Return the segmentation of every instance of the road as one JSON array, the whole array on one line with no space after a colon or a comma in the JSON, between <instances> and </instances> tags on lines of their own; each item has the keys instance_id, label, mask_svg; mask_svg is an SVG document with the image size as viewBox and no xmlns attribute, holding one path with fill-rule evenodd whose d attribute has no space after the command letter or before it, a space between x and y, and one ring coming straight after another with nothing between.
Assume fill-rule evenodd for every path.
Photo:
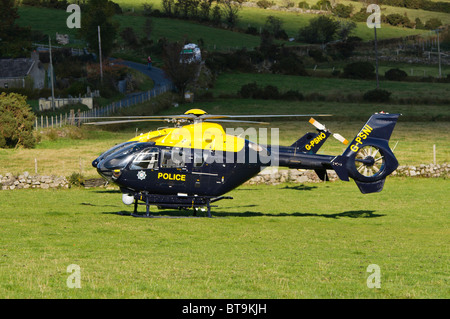
<instances>
[{"instance_id":1,"label":"road","mask_svg":"<svg viewBox=\"0 0 450 319\"><path fill-rule=\"evenodd\" d=\"M123 60L119 62L121 64L134 69L148 76L153 80L154 84L154 88L151 90L143 92L138 92L129 94L124 98L120 100L115 102L116 105L120 104L122 107L126 107L147 101L149 99L167 91L173 89L173 84L162 69L153 67L149 70L147 65L130 61L123 61ZM103 111L99 111L98 115L103 116L109 111L105 110ZM115 59L111 59L113 63Z\"/></svg>"},{"instance_id":2,"label":"road","mask_svg":"<svg viewBox=\"0 0 450 319\"><path fill-rule=\"evenodd\" d=\"M163 86L171 85L173 83L168 78L162 69L157 68L152 66L151 70L149 70L146 64L144 64L128 61L121 61L121 65L122 64L139 71L144 74L150 77L153 81L155 85L155 88Z\"/></svg>"}]
</instances>

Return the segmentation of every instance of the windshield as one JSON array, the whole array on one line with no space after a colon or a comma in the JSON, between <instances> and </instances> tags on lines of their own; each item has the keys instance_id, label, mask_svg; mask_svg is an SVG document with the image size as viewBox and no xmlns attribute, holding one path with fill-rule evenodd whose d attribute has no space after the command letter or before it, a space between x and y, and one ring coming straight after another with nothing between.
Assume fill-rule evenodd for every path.
<instances>
[{"instance_id":1,"label":"windshield","mask_svg":"<svg viewBox=\"0 0 450 319\"><path fill-rule=\"evenodd\" d=\"M102 168L109 169L109 170L114 169L121 169L125 167L135 156L137 152L139 152L143 149L148 147L154 145L154 143L133 143L127 146L120 148L115 152L106 157L101 164Z\"/></svg>"}]
</instances>

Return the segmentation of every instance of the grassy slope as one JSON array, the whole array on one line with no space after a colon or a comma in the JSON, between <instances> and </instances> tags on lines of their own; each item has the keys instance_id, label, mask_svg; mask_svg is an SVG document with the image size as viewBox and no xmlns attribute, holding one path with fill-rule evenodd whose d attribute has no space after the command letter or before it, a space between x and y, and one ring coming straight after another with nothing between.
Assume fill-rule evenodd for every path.
<instances>
[{"instance_id":1,"label":"grassy slope","mask_svg":"<svg viewBox=\"0 0 450 319\"><path fill-rule=\"evenodd\" d=\"M335 93L349 94L352 93L363 93L376 87L376 82L372 81L332 78L307 77L297 76L289 76L277 74L256 74L234 73L228 73L219 75L213 91L216 94L234 94L238 92L242 85L254 82L263 87L270 84L278 87L280 91L286 91L292 89L297 90L305 94L314 92L321 93L325 95ZM448 84L441 83L408 82L386 81L381 81L380 88L393 92L392 97L396 98L419 97L427 96L433 98L442 98L450 96L450 89Z\"/></svg>"},{"instance_id":2,"label":"grassy slope","mask_svg":"<svg viewBox=\"0 0 450 319\"><path fill-rule=\"evenodd\" d=\"M294 37L297 33L299 28L306 25L311 18L316 17L314 14L300 14L289 12L270 10L265 10L258 8L243 7L239 14L239 21L238 25L245 30L250 25L258 28L264 25L266 18L271 15L281 18L284 23L283 26L289 36ZM423 30L415 30L403 28L397 28L389 26L383 26L377 34L379 39L391 38L423 33ZM124 9L129 9L133 8L137 11L142 10L142 3L152 3L154 9L161 9L161 0L119 0L117 1ZM439 17L445 23L450 23L450 18L448 15L420 10L401 10L400 13L407 12L409 18L419 17L424 21L430 17ZM369 40L373 38L373 31L367 28L366 23L359 23L355 34L365 40ZM387 14L392 13L398 13L400 8L390 7L386 6L382 12ZM353 4L357 9L361 6L358 2L344 1L345 4Z\"/></svg>"},{"instance_id":3,"label":"grassy slope","mask_svg":"<svg viewBox=\"0 0 450 319\"><path fill-rule=\"evenodd\" d=\"M260 40L258 36L252 36L247 34L237 33L221 29L214 28L181 20L158 18L153 18L153 28L152 40L157 41L160 37L165 37L172 41L180 41L184 36L188 36L191 40L196 41L202 38L207 46L211 46L211 49L215 44L218 49L229 49L237 46L253 48L259 44ZM54 33L67 33L72 37L77 37L77 29L68 29L66 25L66 20L68 15L65 11L61 10L27 7L19 7L20 18L18 23L23 26L29 26L36 30L39 30L54 37ZM145 18L141 16L125 15L115 16L115 20L119 22L121 30L130 26L134 28L136 32L142 36Z\"/></svg>"},{"instance_id":4,"label":"grassy slope","mask_svg":"<svg viewBox=\"0 0 450 319\"><path fill-rule=\"evenodd\" d=\"M259 37L210 27L186 21L181 20L157 18L152 18L154 22L154 29L152 38L156 40L163 36L173 41L182 39L184 36L188 36L192 41L197 41L201 38L206 42L204 44L221 49L226 49L238 46L250 48L257 46L259 43ZM25 26L29 26L46 34L67 33L72 37L77 37L77 29L68 29L66 25L66 20L68 15L65 11L51 9L27 7L20 7L19 10L20 17L19 24ZM263 10L251 8L244 8L240 14L241 18L239 24L240 27L245 29L249 25L258 26L262 26L267 16L274 15L281 18L284 22L284 27L290 36L295 36L301 26L306 25L311 18L316 15L296 14L284 12L268 10ZM145 17L126 14L114 17L120 24L122 29L128 26L133 27L137 33L141 33ZM378 35L379 39L405 36L420 33L414 30L385 26L379 30ZM366 40L373 39L373 32L363 23L359 23L355 34ZM138 2L136 6L140 7L143 2Z\"/></svg>"},{"instance_id":5,"label":"grassy slope","mask_svg":"<svg viewBox=\"0 0 450 319\"><path fill-rule=\"evenodd\" d=\"M141 219L118 215L121 210L128 215L131 209L121 204L120 193L106 190L33 190L0 192L0 226L2 233L0 240L0 298L7 298L444 298L448 297L448 219L445 207L449 189L448 182L438 179L413 179L389 178L383 191L379 194L361 195L353 183L314 184L241 187L231 192L234 200L220 202L213 219ZM68 277L67 268L71 263L81 266L81 289L67 289L66 282ZM369 289L366 285L369 274L366 270L371 263L379 265L381 272L381 289ZM186 213L177 211L169 213L178 217Z\"/></svg>"}]
</instances>

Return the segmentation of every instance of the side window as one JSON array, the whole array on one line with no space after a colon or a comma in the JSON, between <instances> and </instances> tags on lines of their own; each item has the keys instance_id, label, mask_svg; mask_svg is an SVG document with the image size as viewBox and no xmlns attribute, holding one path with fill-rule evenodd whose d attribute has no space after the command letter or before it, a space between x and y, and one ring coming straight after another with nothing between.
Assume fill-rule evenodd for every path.
<instances>
[{"instance_id":1,"label":"side window","mask_svg":"<svg viewBox=\"0 0 450 319\"><path fill-rule=\"evenodd\" d=\"M131 171L132 170L147 169L153 169L158 168L158 164L159 150L158 148L148 148L150 149L145 149L140 153L135 158L130 166Z\"/></svg>"},{"instance_id":2,"label":"side window","mask_svg":"<svg viewBox=\"0 0 450 319\"><path fill-rule=\"evenodd\" d=\"M171 149L161 150L161 167L164 168L180 168L185 166L185 161L183 151L179 148L175 148Z\"/></svg>"}]
</instances>

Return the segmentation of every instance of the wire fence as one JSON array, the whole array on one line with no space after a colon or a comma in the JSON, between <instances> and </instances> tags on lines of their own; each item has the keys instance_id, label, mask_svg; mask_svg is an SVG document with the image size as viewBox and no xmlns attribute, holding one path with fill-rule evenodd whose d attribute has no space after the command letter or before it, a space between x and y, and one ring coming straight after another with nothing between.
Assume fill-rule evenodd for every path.
<instances>
[{"instance_id":1,"label":"wire fence","mask_svg":"<svg viewBox=\"0 0 450 319\"><path fill-rule=\"evenodd\" d=\"M83 111L71 109L69 113L48 116L46 115L37 116L34 125L35 130L46 128L57 128L66 125L75 125L79 126L83 123L94 121L99 117L103 117L108 116L122 109L145 102L159 95L174 89L173 84L166 84L168 85L159 86L151 90L143 92L131 94L121 100L113 102L105 106L91 109L87 111Z\"/></svg>"}]
</instances>

